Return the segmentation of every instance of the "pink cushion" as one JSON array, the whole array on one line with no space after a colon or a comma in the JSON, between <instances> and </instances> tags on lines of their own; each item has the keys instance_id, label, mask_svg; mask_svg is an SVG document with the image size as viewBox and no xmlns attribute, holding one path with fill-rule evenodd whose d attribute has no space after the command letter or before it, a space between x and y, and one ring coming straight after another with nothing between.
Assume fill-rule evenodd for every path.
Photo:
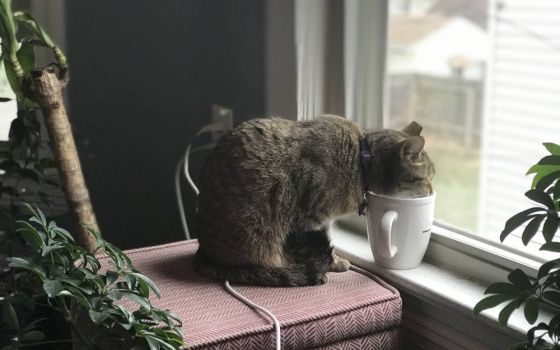
<instances>
[{"instance_id":1,"label":"pink cushion","mask_svg":"<svg viewBox=\"0 0 560 350\"><path fill-rule=\"evenodd\" d=\"M329 273L329 282L323 286L280 288L245 286L233 286L236 290L273 313L281 322L283 349L302 349L313 348L328 349L330 345L338 349L354 348L349 340L363 338L364 344L381 344L365 348L389 350L397 348L397 328L401 319L401 300L397 291L377 277L356 268L344 273ZM196 240L191 240L127 251L137 268L156 282L163 298L152 302L158 307L171 310L183 319L183 335L187 344L193 349L262 349L273 348L274 335L272 322L265 316L255 311L229 294L220 282L204 277L193 271L191 262L198 245Z\"/></svg>"}]
</instances>

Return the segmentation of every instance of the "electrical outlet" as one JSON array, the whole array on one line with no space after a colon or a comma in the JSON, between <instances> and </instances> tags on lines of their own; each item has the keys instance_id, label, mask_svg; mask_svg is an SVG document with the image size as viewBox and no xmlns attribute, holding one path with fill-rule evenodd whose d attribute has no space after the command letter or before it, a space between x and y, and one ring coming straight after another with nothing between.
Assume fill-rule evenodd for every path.
<instances>
[{"instance_id":1,"label":"electrical outlet","mask_svg":"<svg viewBox=\"0 0 560 350\"><path fill-rule=\"evenodd\" d=\"M216 141L226 132L233 128L233 110L222 106L216 105L212 105L212 124L222 126L216 130L217 131L212 132L212 141Z\"/></svg>"}]
</instances>

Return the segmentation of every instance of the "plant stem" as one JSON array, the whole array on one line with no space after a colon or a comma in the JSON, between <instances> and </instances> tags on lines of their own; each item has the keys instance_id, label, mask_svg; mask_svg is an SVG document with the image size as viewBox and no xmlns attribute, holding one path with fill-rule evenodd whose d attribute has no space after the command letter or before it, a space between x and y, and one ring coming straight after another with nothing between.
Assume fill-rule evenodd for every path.
<instances>
[{"instance_id":1,"label":"plant stem","mask_svg":"<svg viewBox=\"0 0 560 350\"><path fill-rule=\"evenodd\" d=\"M67 113L65 109L62 94L62 84L52 69L46 68L39 70L33 71L32 76L36 102L40 105L49 135L52 149L54 154L62 185L69 207L79 225L75 237L79 244L91 252L97 247L97 243L88 231L87 227L99 233L99 229L86 185Z\"/></svg>"}]
</instances>

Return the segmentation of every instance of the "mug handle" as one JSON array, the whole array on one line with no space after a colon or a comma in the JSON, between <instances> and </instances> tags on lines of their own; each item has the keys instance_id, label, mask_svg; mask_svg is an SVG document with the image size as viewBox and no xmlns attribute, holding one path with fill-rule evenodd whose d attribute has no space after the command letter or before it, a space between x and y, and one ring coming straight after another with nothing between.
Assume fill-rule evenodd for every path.
<instances>
[{"instance_id":1,"label":"mug handle","mask_svg":"<svg viewBox=\"0 0 560 350\"><path fill-rule=\"evenodd\" d=\"M379 251L383 257L389 259L394 257L398 251L397 247L391 244L392 228L394 222L398 217L397 212L393 211L388 211L383 214L381 222L379 241L378 241L381 249Z\"/></svg>"}]
</instances>

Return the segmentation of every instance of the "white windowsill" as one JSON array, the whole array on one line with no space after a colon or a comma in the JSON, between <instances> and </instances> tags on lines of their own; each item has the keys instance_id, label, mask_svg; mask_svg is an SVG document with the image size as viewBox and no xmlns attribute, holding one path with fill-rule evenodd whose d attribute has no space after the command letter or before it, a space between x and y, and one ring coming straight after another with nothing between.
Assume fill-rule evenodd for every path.
<instances>
[{"instance_id":1,"label":"white windowsill","mask_svg":"<svg viewBox=\"0 0 560 350\"><path fill-rule=\"evenodd\" d=\"M427 300L432 303L470 317L475 323L479 323L485 327L495 327L496 332L505 333L518 338L524 335L531 326L525 320L522 309L516 310L511 317L507 329L500 329L496 322L501 307L483 311L478 317L473 316L472 311L477 302L483 297L486 286L472 279L468 275L462 274L445 267L441 267L425 261L417 268L409 270L391 270L382 268L375 265L367 237L352 232L336 225L331 228L331 237L336 253L352 262L352 263L378 275L401 291ZM550 319L551 315L540 313L538 322ZM478 264L486 264L480 260ZM497 267L489 265L489 269Z\"/></svg>"}]
</instances>

